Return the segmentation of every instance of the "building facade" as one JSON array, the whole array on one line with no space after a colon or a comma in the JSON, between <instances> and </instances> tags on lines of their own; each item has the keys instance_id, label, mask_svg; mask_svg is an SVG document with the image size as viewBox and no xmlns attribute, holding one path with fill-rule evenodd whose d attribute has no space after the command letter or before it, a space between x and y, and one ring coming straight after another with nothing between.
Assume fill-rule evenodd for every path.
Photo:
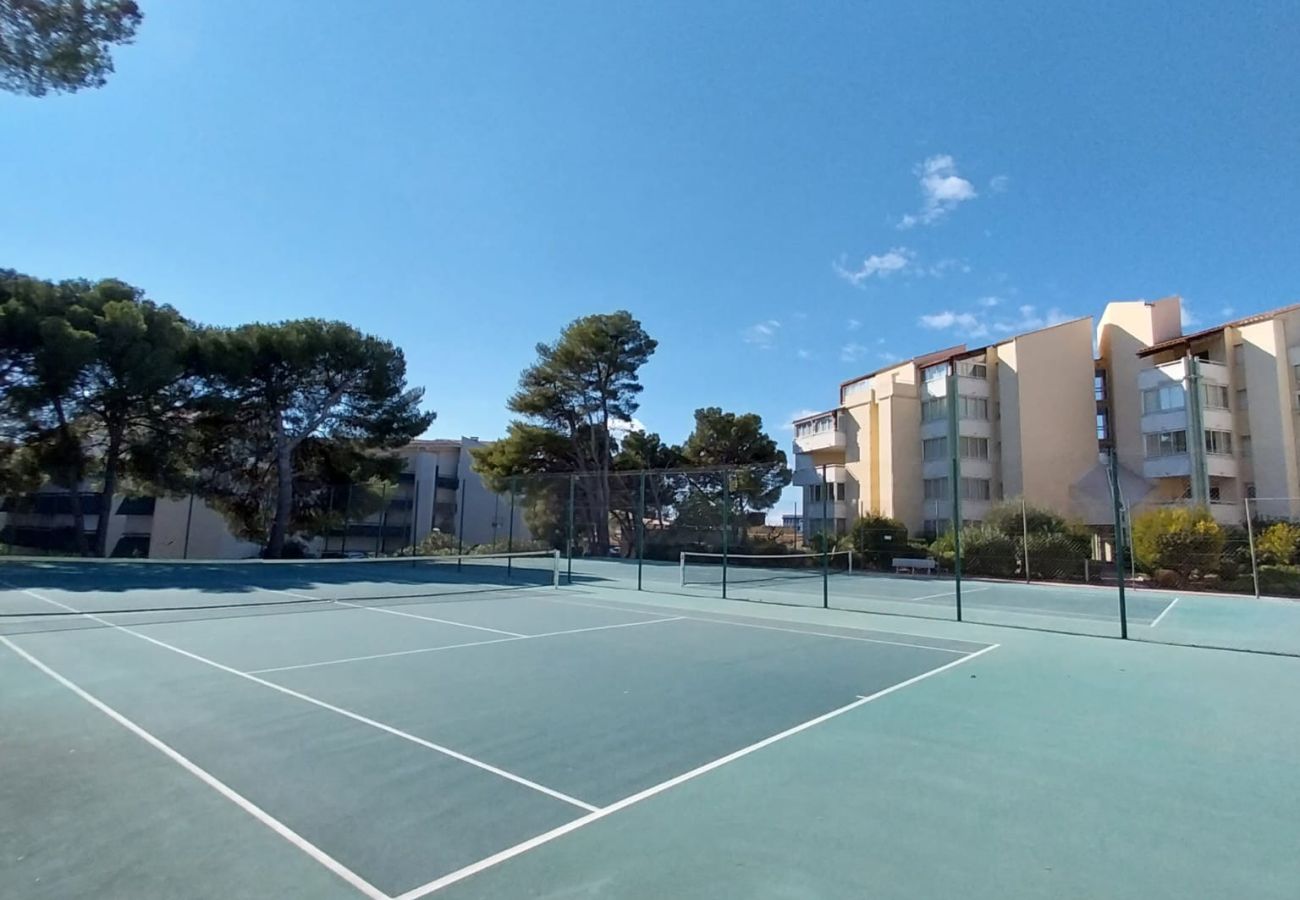
<instances>
[{"instance_id":1,"label":"building facade","mask_svg":"<svg viewBox=\"0 0 1300 900\"><path fill-rule=\"evenodd\" d=\"M1121 494L1128 505L1203 504L1222 522L1241 522L1246 497L1258 501L1261 514L1300 516L1300 474L1300 304L1184 335L1179 297L1108 303L1094 334L1091 318L1076 319L972 349L962 344L876 370L841 384L838 407L794 421L795 485L802 487L806 533L843 532L854 518L871 512L900 519L913 534L935 535L951 524L953 490L960 491L963 522L979 522L1000 499L1018 498L1100 527L1113 523L1109 454L1114 450ZM953 482L948 412L949 372L955 373L959 475Z\"/></svg>"},{"instance_id":2,"label":"building facade","mask_svg":"<svg viewBox=\"0 0 1300 900\"><path fill-rule=\"evenodd\" d=\"M485 445L474 437L457 440L416 440L397 451L405 465L395 485L381 489L376 508L354 517L345 511L356 508L346 486L338 487L331 506L342 511L339 522L311 541L312 552L330 555L383 555L420 542L435 530L455 537L465 547L506 541L511 534L511 499L492 493L472 468L471 450ZM230 531L223 516L197 496L153 497L118 495L109 504L108 548L112 556L188 559L229 559L257 556L261 545L239 539ZM54 487L0 502L0 541L22 552L72 552L75 547L73 502L82 503L88 541L92 544L100 513L100 496L90 493L75 494ZM516 540L527 539L521 510L514 510Z\"/></svg>"}]
</instances>

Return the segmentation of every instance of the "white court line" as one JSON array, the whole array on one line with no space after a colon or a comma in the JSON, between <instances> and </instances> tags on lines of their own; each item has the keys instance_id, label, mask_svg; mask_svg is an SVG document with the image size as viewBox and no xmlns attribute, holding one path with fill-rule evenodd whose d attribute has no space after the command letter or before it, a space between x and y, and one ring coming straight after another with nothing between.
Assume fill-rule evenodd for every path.
<instances>
[{"instance_id":1,"label":"white court line","mask_svg":"<svg viewBox=\"0 0 1300 900\"><path fill-rule=\"evenodd\" d=\"M1 643L27 662L172 760L185 770L365 895L373 900L388 900L387 895L211 774L194 763L157 737L86 691L21 648L4 636L0 636Z\"/></svg>"},{"instance_id":2,"label":"white court line","mask_svg":"<svg viewBox=\"0 0 1300 900\"><path fill-rule=\"evenodd\" d=\"M454 644L327 660L318 662L250 670L246 670L248 674L262 674L311 668L363 661L437 652L438 651L515 642L534 639L632 627L662 622L679 621L682 617L648 619L641 621L589 627L528 635Z\"/></svg>"},{"instance_id":3,"label":"white court line","mask_svg":"<svg viewBox=\"0 0 1300 900\"><path fill-rule=\"evenodd\" d=\"M909 597L892 600L888 598L863 598L866 599L873 599L885 602L916 602L933 599L944 598L955 598L955 591L947 591L949 592L925 595L917 597ZM964 595L988 590L990 588L985 587L977 588L963 589L962 594Z\"/></svg>"},{"instance_id":4,"label":"white court line","mask_svg":"<svg viewBox=\"0 0 1300 900\"><path fill-rule=\"evenodd\" d=\"M800 634L862 642L906 647L958 654L965 654L969 651L918 643L906 642L822 632L776 625L766 625L713 618L705 616L682 615L677 618L687 620ZM621 609L615 606L552 598L543 598L548 602L608 609ZM619 611L632 612L633 610L623 609ZM977 643L963 641L961 643Z\"/></svg>"},{"instance_id":5,"label":"white court line","mask_svg":"<svg viewBox=\"0 0 1300 900\"><path fill-rule=\"evenodd\" d=\"M852 702L646 789L563 825L401 894L394 900L416 900L499 864L670 789L801 732L842 715L868 703L976 658L1000 646L995 644L866 696L861 696Z\"/></svg>"},{"instance_id":6,"label":"white court line","mask_svg":"<svg viewBox=\"0 0 1300 900\"><path fill-rule=\"evenodd\" d=\"M125 626L115 624L95 614L83 612L60 602L28 590L23 592L44 601L81 615L86 618L212 667L322 708L447 756L582 809L594 812L597 807L483 761L343 708L196 654Z\"/></svg>"},{"instance_id":7,"label":"white court line","mask_svg":"<svg viewBox=\"0 0 1300 900\"><path fill-rule=\"evenodd\" d=\"M313 600L361 610L400 616L481 631L514 637L523 637L523 634L487 627L468 624L424 615L378 607L373 607L347 601L320 597L287 590L268 588L261 588L265 590L307 600Z\"/></svg>"},{"instance_id":8,"label":"white court line","mask_svg":"<svg viewBox=\"0 0 1300 900\"><path fill-rule=\"evenodd\" d=\"M1156 627L1167 614L1171 611L1181 598L1176 596L1149 625L1153 628Z\"/></svg>"}]
</instances>

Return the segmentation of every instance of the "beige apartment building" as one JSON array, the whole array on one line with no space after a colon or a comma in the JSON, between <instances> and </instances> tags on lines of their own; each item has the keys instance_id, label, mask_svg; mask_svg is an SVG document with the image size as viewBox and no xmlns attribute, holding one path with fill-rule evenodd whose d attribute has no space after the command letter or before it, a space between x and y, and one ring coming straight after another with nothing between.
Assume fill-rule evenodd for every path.
<instances>
[{"instance_id":1,"label":"beige apartment building","mask_svg":"<svg viewBox=\"0 0 1300 900\"><path fill-rule=\"evenodd\" d=\"M1245 497L1258 498L1265 515L1298 515L1298 502L1263 499L1300 496L1296 435L1300 396L1300 304L1183 335L1180 298L1108 303L1094 337L1091 317L1079 318L975 348L959 345L888 366L841 384L838 407L794 422L795 485L803 487L804 533L843 532L855 517L871 512L898 518L915 534L936 535L951 522L952 490L960 491L963 521L980 522L993 502L1018 497L1100 527L1113 523L1107 453L1115 447L1121 495L1128 505L1205 503L1220 521L1241 522ZM956 368L960 476L954 486L948 444L947 373Z\"/></svg>"}]
</instances>

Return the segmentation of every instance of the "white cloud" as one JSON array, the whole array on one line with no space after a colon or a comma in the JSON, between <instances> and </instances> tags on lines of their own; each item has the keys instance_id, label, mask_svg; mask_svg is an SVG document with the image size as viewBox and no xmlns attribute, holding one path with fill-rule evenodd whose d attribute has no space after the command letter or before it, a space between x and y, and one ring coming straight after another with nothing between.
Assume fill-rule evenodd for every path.
<instances>
[{"instance_id":1,"label":"white cloud","mask_svg":"<svg viewBox=\"0 0 1300 900\"><path fill-rule=\"evenodd\" d=\"M957 174L955 161L951 155L944 154L928 158L914 170L918 176L923 198L922 208L916 213L903 216L896 227L905 230L920 224L929 225L938 222L959 205L978 196L972 183Z\"/></svg>"},{"instance_id":2,"label":"white cloud","mask_svg":"<svg viewBox=\"0 0 1300 900\"><path fill-rule=\"evenodd\" d=\"M959 332L968 337L982 337L988 334L988 327L979 317L972 313L966 312L960 313L949 310L934 314L921 315L918 322L922 327L933 330L950 330Z\"/></svg>"},{"instance_id":3,"label":"white cloud","mask_svg":"<svg viewBox=\"0 0 1300 900\"><path fill-rule=\"evenodd\" d=\"M803 348L799 348L796 352L796 356L798 359L805 360L811 358L811 353L807 350Z\"/></svg>"},{"instance_id":4,"label":"white cloud","mask_svg":"<svg viewBox=\"0 0 1300 900\"><path fill-rule=\"evenodd\" d=\"M981 307L990 308L998 306L1002 302L1000 297L995 296L987 296L979 298L978 303Z\"/></svg>"},{"instance_id":5,"label":"white cloud","mask_svg":"<svg viewBox=\"0 0 1300 900\"><path fill-rule=\"evenodd\" d=\"M773 345L781 325L778 320L770 319L747 327L741 331L741 337L744 342L758 347L762 349L770 349Z\"/></svg>"},{"instance_id":6,"label":"white cloud","mask_svg":"<svg viewBox=\"0 0 1300 900\"><path fill-rule=\"evenodd\" d=\"M991 193L1001 193L1006 191L1009 186L1010 180L1009 176L1003 175L996 175L989 181L989 189Z\"/></svg>"},{"instance_id":7,"label":"white cloud","mask_svg":"<svg viewBox=\"0 0 1300 900\"><path fill-rule=\"evenodd\" d=\"M793 431L793 425L794 421L814 415L821 411L808 408L803 408L790 413L780 427L785 431Z\"/></svg>"},{"instance_id":8,"label":"white cloud","mask_svg":"<svg viewBox=\"0 0 1300 900\"><path fill-rule=\"evenodd\" d=\"M874 276L884 278L904 270L910 265L915 256L914 252L904 247L895 247L884 253L868 256L856 271L847 269L842 263L835 263L835 270L843 278L856 286L860 286L866 280Z\"/></svg>"},{"instance_id":9,"label":"white cloud","mask_svg":"<svg viewBox=\"0 0 1300 900\"><path fill-rule=\"evenodd\" d=\"M632 419L626 420L615 418L610 419L609 426L611 433L617 437L622 437L632 432L637 432L642 433L646 431L644 423L634 417Z\"/></svg>"},{"instance_id":10,"label":"white cloud","mask_svg":"<svg viewBox=\"0 0 1300 900\"><path fill-rule=\"evenodd\" d=\"M861 359L866 353L868 349L865 345L855 342L851 342L844 344L841 348L841 360L845 362L852 362Z\"/></svg>"},{"instance_id":11,"label":"white cloud","mask_svg":"<svg viewBox=\"0 0 1300 900\"><path fill-rule=\"evenodd\" d=\"M853 331L857 330L861 327L862 323L859 319L851 318L847 320L846 326L848 330Z\"/></svg>"},{"instance_id":12,"label":"white cloud","mask_svg":"<svg viewBox=\"0 0 1300 900\"><path fill-rule=\"evenodd\" d=\"M927 275L937 278L941 278L948 274L959 272L965 274L971 272L971 266L965 261L953 258L944 258L925 268L917 271L917 275Z\"/></svg>"},{"instance_id":13,"label":"white cloud","mask_svg":"<svg viewBox=\"0 0 1300 900\"><path fill-rule=\"evenodd\" d=\"M890 363L899 361L903 358L898 355L890 352L885 352L880 354L880 359L885 362Z\"/></svg>"},{"instance_id":14,"label":"white cloud","mask_svg":"<svg viewBox=\"0 0 1300 900\"><path fill-rule=\"evenodd\" d=\"M1201 318L1193 311L1185 299L1181 304L1181 325L1184 330L1195 327L1201 324Z\"/></svg>"},{"instance_id":15,"label":"white cloud","mask_svg":"<svg viewBox=\"0 0 1300 900\"><path fill-rule=\"evenodd\" d=\"M1223 318L1230 319L1235 315L1235 308L1229 305L1221 308L1220 313Z\"/></svg>"},{"instance_id":16,"label":"white cloud","mask_svg":"<svg viewBox=\"0 0 1300 900\"><path fill-rule=\"evenodd\" d=\"M992 323L993 330L1005 333L1031 331L1068 321L1073 317L1054 307L1041 314L1034 305L1025 304L1018 307L1018 318L1012 319L1000 319Z\"/></svg>"},{"instance_id":17,"label":"white cloud","mask_svg":"<svg viewBox=\"0 0 1300 900\"><path fill-rule=\"evenodd\" d=\"M808 315L806 312L800 311L796 311L791 314L791 318L797 321L802 321L807 319Z\"/></svg>"}]
</instances>

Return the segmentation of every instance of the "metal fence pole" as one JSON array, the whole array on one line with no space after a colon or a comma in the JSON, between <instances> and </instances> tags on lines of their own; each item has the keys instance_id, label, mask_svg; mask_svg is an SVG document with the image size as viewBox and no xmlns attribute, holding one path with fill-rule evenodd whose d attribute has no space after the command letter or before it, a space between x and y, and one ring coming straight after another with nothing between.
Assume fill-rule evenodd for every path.
<instances>
[{"instance_id":1,"label":"metal fence pole","mask_svg":"<svg viewBox=\"0 0 1300 900\"><path fill-rule=\"evenodd\" d=\"M646 472L642 470L639 476L639 482L637 518L637 589L642 591L642 577L644 552Z\"/></svg>"},{"instance_id":2,"label":"metal fence pole","mask_svg":"<svg viewBox=\"0 0 1300 900\"><path fill-rule=\"evenodd\" d=\"M573 562L575 533L576 474L569 474L569 491L567 513L567 535L566 539L567 553L567 581L571 586L573 582Z\"/></svg>"},{"instance_id":3,"label":"metal fence pole","mask_svg":"<svg viewBox=\"0 0 1300 900\"><path fill-rule=\"evenodd\" d=\"M730 511L730 470L722 469L722 496L723 500L722 511L722 542L721 546L722 554L722 596L725 600L727 596L728 554L729 546Z\"/></svg>"},{"instance_id":4,"label":"metal fence pole","mask_svg":"<svg viewBox=\"0 0 1300 900\"><path fill-rule=\"evenodd\" d=\"M827 481L827 467L824 463L821 468L821 484L823 511L822 522L822 566L823 608L829 608L828 595L829 563L829 535L827 529L828 515L829 511L828 500L829 485Z\"/></svg>"},{"instance_id":5,"label":"metal fence pole","mask_svg":"<svg viewBox=\"0 0 1300 900\"><path fill-rule=\"evenodd\" d=\"M350 521L350 514L352 499L353 483L349 481L345 498L345 505L343 513L343 524L340 548L340 554L346 556L347 542Z\"/></svg>"},{"instance_id":6,"label":"metal fence pole","mask_svg":"<svg viewBox=\"0 0 1300 900\"><path fill-rule=\"evenodd\" d=\"M191 530L193 516L195 497L194 485L191 485L189 497L184 537L183 550L183 559L189 559L189 550Z\"/></svg>"},{"instance_id":7,"label":"metal fence pole","mask_svg":"<svg viewBox=\"0 0 1300 900\"><path fill-rule=\"evenodd\" d=\"M512 476L510 480L510 492L509 519L507 531L507 554L513 552L513 539L515 523L516 496L517 490L517 476ZM512 557L508 555L507 556L507 581L511 577L512 567Z\"/></svg>"},{"instance_id":8,"label":"metal fence pole","mask_svg":"<svg viewBox=\"0 0 1300 900\"><path fill-rule=\"evenodd\" d=\"M1026 504L1023 496L1021 500L1022 514L1022 529L1023 555L1024 575L1026 583L1031 582L1028 541L1027 512Z\"/></svg>"},{"instance_id":9,"label":"metal fence pole","mask_svg":"<svg viewBox=\"0 0 1300 900\"><path fill-rule=\"evenodd\" d=\"M1250 554L1254 595L1257 599L1261 596L1259 580L1257 557L1253 531L1253 526L1250 505L1250 498L1246 497L1244 502L1245 506L1246 522Z\"/></svg>"},{"instance_id":10,"label":"metal fence pole","mask_svg":"<svg viewBox=\"0 0 1300 900\"><path fill-rule=\"evenodd\" d=\"M955 594L955 611L957 621L962 621L961 571L962 565L961 536L961 470L958 444L959 440L958 379L956 362L950 362L946 382L946 396L948 423L948 438L951 476L950 480L954 558Z\"/></svg>"},{"instance_id":11,"label":"metal fence pole","mask_svg":"<svg viewBox=\"0 0 1300 900\"><path fill-rule=\"evenodd\" d=\"M386 534L388 511L387 493L389 487L388 482L384 482L383 489L381 493L381 517L379 534L379 538L377 546L377 556L383 556L386 550Z\"/></svg>"},{"instance_id":12,"label":"metal fence pole","mask_svg":"<svg viewBox=\"0 0 1300 900\"><path fill-rule=\"evenodd\" d=\"M409 517L408 530L410 542L412 549L412 556L414 556L414 549L417 542L418 524L418 517L419 513L418 506L420 493L419 488L420 486L418 481L413 483L413 492L411 510Z\"/></svg>"},{"instance_id":13,"label":"metal fence pole","mask_svg":"<svg viewBox=\"0 0 1300 900\"><path fill-rule=\"evenodd\" d=\"M459 514L459 524L457 530L457 572L461 570L464 541L465 513L465 504L467 484L467 479L461 479L460 489Z\"/></svg>"},{"instance_id":14,"label":"metal fence pole","mask_svg":"<svg viewBox=\"0 0 1300 900\"><path fill-rule=\"evenodd\" d=\"M1116 570L1119 599L1119 610L1122 639L1127 639L1128 635L1124 569L1125 544L1122 511L1119 486L1117 457L1113 446L1109 453L1111 488L1114 512Z\"/></svg>"}]
</instances>

